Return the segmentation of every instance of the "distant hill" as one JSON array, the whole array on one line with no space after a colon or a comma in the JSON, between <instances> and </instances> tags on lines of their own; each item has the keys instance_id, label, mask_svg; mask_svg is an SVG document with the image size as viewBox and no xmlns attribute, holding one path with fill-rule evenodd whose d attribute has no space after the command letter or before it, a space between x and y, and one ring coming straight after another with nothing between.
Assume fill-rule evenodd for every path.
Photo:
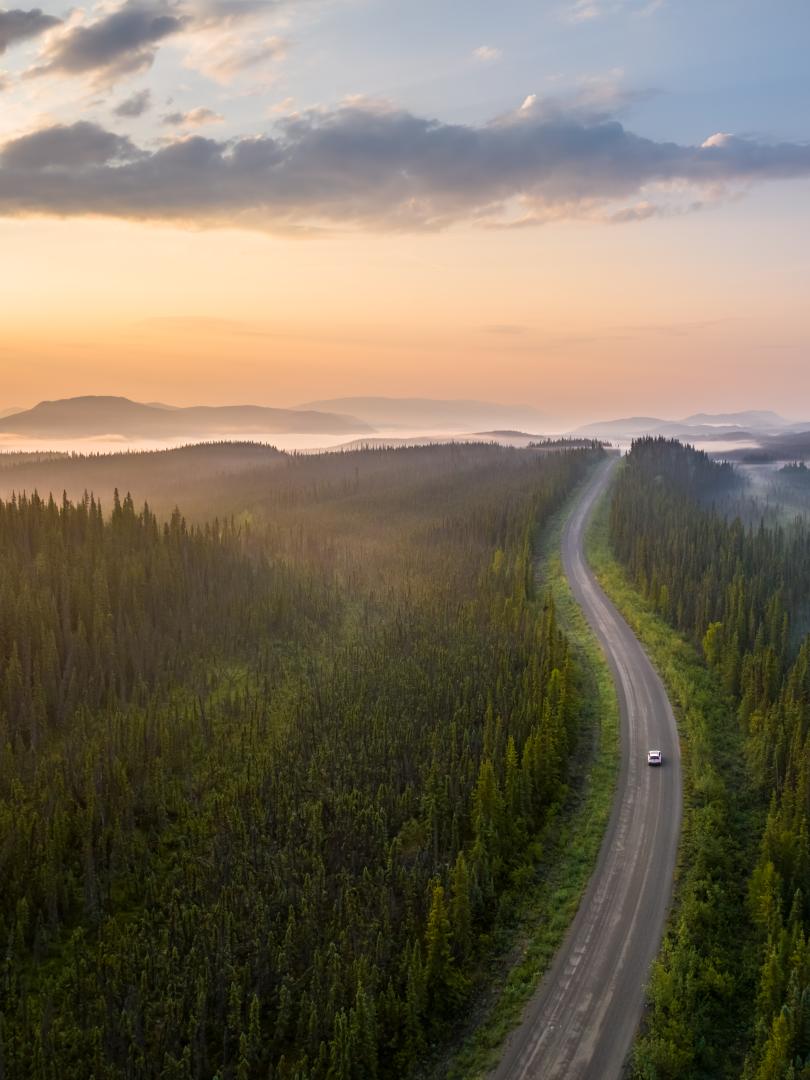
<instances>
[{"instance_id":1,"label":"distant hill","mask_svg":"<svg viewBox=\"0 0 810 1080\"><path fill-rule=\"evenodd\" d=\"M446 434L442 435L384 436L362 437L317 452L333 452L406 448L436 446L454 443L472 443L483 441L479 436Z\"/></svg>"},{"instance_id":2,"label":"distant hill","mask_svg":"<svg viewBox=\"0 0 810 1080\"><path fill-rule=\"evenodd\" d=\"M579 436L587 436L613 438L633 437L643 435L660 433L662 429L672 425L672 422L653 417L639 416L591 422L575 429L572 434ZM679 428L684 428L682 423Z\"/></svg>"},{"instance_id":3,"label":"distant hill","mask_svg":"<svg viewBox=\"0 0 810 1080\"><path fill-rule=\"evenodd\" d=\"M759 447L755 449L740 449L724 454L724 458L744 462L771 463L781 461L810 461L810 430L795 432L791 431L775 436L763 436L758 439Z\"/></svg>"},{"instance_id":4,"label":"distant hill","mask_svg":"<svg viewBox=\"0 0 810 1080\"><path fill-rule=\"evenodd\" d=\"M697 413L683 419L682 423L690 425L727 425L743 427L756 431L778 431L789 426L790 422L773 411L767 410L748 410L746 411L714 414L708 413Z\"/></svg>"},{"instance_id":5,"label":"distant hill","mask_svg":"<svg viewBox=\"0 0 810 1080\"><path fill-rule=\"evenodd\" d=\"M382 397L344 397L310 402L298 407L307 410L326 410L331 412L348 413L379 429L440 430L454 432L479 431L483 429L511 429L536 430L546 422L544 415L532 407L484 402L478 400Z\"/></svg>"},{"instance_id":6,"label":"distant hill","mask_svg":"<svg viewBox=\"0 0 810 1080\"><path fill-rule=\"evenodd\" d=\"M571 434L577 437L587 437L601 439L628 440L644 436L661 436L687 441L714 439L741 440L754 438L751 430L737 425L727 425L715 423L689 423L685 420L674 421L653 417L629 417L612 420L592 422L575 429Z\"/></svg>"},{"instance_id":7,"label":"distant hill","mask_svg":"<svg viewBox=\"0 0 810 1080\"><path fill-rule=\"evenodd\" d=\"M40 403L31 409L0 419L0 432L38 437L65 438L82 438L106 435L117 435L129 438L163 438L184 437L203 438L207 436L294 433L317 434L359 434L375 430L369 424L353 417L320 411L278 409L251 405L211 407L201 406L174 408L159 404L147 405L123 397L103 396L84 396Z\"/></svg>"},{"instance_id":8,"label":"distant hill","mask_svg":"<svg viewBox=\"0 0 810 1080\"><path fill-rule=\"evenodd\" d=\"M0 410L0 419L19 413L23 411L20 407L7 407Z\"/></svg>"},{"instance_id":9,"label":"distant hill","mask_svg":"<svg viewBox=\"0 0 810 1080\"><path fill-rule=\"evenodd\" d=\"M474 432L427 434L391 435L359 438L328 448L334 451L445 445L452 444L496 443L508 447L520 448L545 446L552 442L545 437L514 430L498 430L496 431ZM577 445L590 445L592 440L564 440L565 444L570 447Z\"/></svg>"},{"instance_id":10,"label":"distant hill","mask_svg":"<svg viewBox=\"0 0 810 1080\"><path fill-rule=\"evenodd\" d=\"M472 433L482 437L503 438L534 439L541 439L545 436L525 432L513 429L499 430L495 430Z\"/></svg>"}]
</instances>

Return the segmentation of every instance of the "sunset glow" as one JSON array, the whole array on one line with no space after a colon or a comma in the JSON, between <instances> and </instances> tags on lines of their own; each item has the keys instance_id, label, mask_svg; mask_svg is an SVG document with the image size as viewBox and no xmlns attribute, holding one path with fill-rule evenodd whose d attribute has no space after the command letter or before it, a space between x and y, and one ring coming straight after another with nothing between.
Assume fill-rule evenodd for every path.
<instances>
[{"instance_id":1,"label":"sunset glow","mask_svg":"<svg viewBox=\"0 0 810 1080\"><path fill-rule=\"evenodd\" d=\"M631 3L473 5L463 31L446 14L433 19L429 46L419 36L428 4L138 4L50 12L23 25L0 14L4 66L0 194L2 407L73 393L114 393L181 404L247 401L279 405L354 393L466 396L533 403L559 423L621 409L672 415L698 408L763 404L791 415L810 388L805 283L810 262L801 221L810 209L805 86L791 61L809 17L801 5L733 5L711 6Z\"/></svg>"}]
</instances>

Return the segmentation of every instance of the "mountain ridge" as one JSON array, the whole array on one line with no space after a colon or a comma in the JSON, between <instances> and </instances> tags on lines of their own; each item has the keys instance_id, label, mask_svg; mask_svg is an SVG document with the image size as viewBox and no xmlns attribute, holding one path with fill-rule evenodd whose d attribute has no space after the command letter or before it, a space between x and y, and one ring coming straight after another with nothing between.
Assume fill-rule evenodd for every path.
<instances>
[{"instance_id":1,"label":"mountain ridge","mask_svg":"<svg viewBox=\"0 0 810 1080\"><path fill-rule=\"evenodd\" d=\"M790 422L782 416L771 410L744 410L736 412L716 413L699 412L683 418L680 422L691 425L717 425L751 427L757 429L778 431L790 426Z\"/></svg>"},{"instance_id":2,"label":"mountain ridge","mask_svg":"<svg viewBox=\"0 0 810 1080\"><path fill-rule=\"evenodd\" d=\"M374 433L374 428L359 419L341 414L304 410L281 409L252 405L172 407L161 403L144 404L122 396L104 395L86 395L77 397L41 401L32 408L0 419L0 433L45 437L63 438L114 435L126 437L156 438L248 434L353 434Z\"/></svg>"},{"instance_id":3,"label":"mountain ridge","mask_svg":"<svg viewBox=\"0 0 810 1080\"><path fill-rule=\"evenodd\" d=\"M650 435L689 440L722 439L739 440L764 437L787 429L785 427L775 428L769 424L756 425L750 422L755 414L742 412L737 414L698 414L683 420L667 420L659 417L635 416L591 422L580 426L570 433L576 436L588 436L602 438L630 439ZM737 415L740 420L748 420L748 424L722 423L721 419ZM699 415L705 418L702 422L696 422Z\"/></svg>"}]
</instances>

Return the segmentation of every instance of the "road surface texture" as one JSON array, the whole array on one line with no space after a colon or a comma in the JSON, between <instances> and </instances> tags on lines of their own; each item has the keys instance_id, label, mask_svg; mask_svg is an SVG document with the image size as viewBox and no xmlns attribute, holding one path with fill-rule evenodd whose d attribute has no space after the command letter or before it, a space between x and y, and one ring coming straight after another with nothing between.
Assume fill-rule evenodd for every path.
<instances>
[{"instance_id":1,"label":"road surface texture","mask_svg":"<svg viewBox=\"0 0 810 1080\"><path fill-rule=\"evenodd\" d=\"M621 1076L642 1013L645 985L660 944L671 895L682 808L680 754L675 720L664 687L637 638L602 591L584 558L584 535L591 512L608 485L616 458L601 466L572 513L562 537L563 565L574 595L602 645L616 684L620 709L621 763L613 807L595 870L565 940L527 1009L520 1026L509 1036L501 1062L492 1075L495 1080L608 1080ZM648 748L663 750L663 767L649 767L645 760Z\"/></svg>"}]
</instances>

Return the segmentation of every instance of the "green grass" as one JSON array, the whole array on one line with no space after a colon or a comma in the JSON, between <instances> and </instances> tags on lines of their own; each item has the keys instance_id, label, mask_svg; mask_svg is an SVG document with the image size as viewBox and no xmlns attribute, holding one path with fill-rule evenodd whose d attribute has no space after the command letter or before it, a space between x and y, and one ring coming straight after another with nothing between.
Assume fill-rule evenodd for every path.
<instances>
[{"instance_id":1,"label":"green grass","mask_svg":"<svg viewBox=\"0 0 810 1080\"><path fill-rule=\"evenodd\" d=\"M574 650L581 675L581 743L575 759L587 762L587 773L580 783L572 784L567 798L546 825L537 842L538 858L534 874L515 891L516 913L512 921L511 948L505 957L506 942L485 976L492 988L489 996L474 1008L471 1032L451 1061L444 1060L437 1074L455 1080L476 1080L485 1076L498 1061L504 1039L520 1021L525 1006L550 963L575 914L594 867L611 810L619 759L618 703L611 675L597 642L569 588L562 567L560 552L562 529L581 494L581 487L573 494L562 511L535 536L537 558L535 580L538 603L551 594L562 626Z\"/></svg>"},{"instance_id":2,"label":"green grass","mask_svg":"<svg viewBox=\"0 0 810 1080\"><path fill-rule=\"evenodd\" d=\"M664 681L678 721L684 778L684 813L673 904L662 949L652 973L645 1022L634 1048L632 1075L647 1080L739 1076L748 1036L746 1014L752 988L752 950L745 908L746 884L761 826L760 814L744 765L744 739L733 707L695 647L665 622L635 588L612 552L609 537L609 493L598 506L586 538L586 555L600 582L644 646Z\"/></svg>"}]
</instances>

